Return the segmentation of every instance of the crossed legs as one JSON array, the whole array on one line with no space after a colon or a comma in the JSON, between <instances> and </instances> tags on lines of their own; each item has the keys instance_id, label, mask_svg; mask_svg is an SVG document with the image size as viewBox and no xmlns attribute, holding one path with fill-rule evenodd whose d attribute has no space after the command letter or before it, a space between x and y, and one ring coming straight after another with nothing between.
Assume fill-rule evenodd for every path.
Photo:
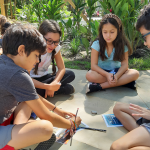
<instances>
[{"instance_id":1,"label":"crossed legs","mask_svg":"<svg viewBox=\"0 0 150 150\"><path fill-rule=\"evenodd\" d=\"M16 149L20 149L31 145L45 141L47 141L52 136L53 130L53 126L49 121L45 120L39 120L29 121L29 120L31 113L32 110L30 108L25 102L23 102L19 104L15 111L14 116L14 124L17 124L13 127L12 132L12 138L8 143L8 145L15 148Z\"/></svg>"},{"instance_id":2,"label":"crossed legs","mask_svg":"<svg viewBox=\"0 0 150 150\"><path fill-rule=\"evenodd\" d=\"M87 72L86 77L86 78L89 82L100 83L100 84L103 90L104 89L109 88L111 87L124 85L133 81L137 80L137 79L139 76L139 72L136 70L132 69L128 69L118 80L117 84L115 85L110 85L107 80L106 77L103 76L95 71L90 70L90 71Z\"/></svg>"},{"instance_id":3,"label":"crossed legs","mask_svg":"<svg viewBox=\"0 0 150 150\"><path fill-rule=\"evenodd\" d=\"M114 111L115 116L119 119L125 128L130 131L130 132L125 135L119 139L112 143L110 150L150 150L150 135L146 128L142 126L140 126L135 122L140 118L136 117L134 117L130 114L134 113L134 111L129 109L129 104L120 103L116 103L116 104L113 111Z\"/></svg>"}]
</instances>

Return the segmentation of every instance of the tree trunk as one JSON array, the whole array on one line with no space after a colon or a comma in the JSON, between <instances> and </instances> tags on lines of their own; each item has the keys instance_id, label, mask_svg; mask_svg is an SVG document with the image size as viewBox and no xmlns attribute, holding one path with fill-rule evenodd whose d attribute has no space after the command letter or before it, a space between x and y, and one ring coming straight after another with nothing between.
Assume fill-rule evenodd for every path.
<instances>
[{"instance_id":1,"label":"tree trunk","mask_svg":"<svg viewBox=\"0 0 150 150\"><path fill-rule=\"evenodd\" d=\"M16 0L14 0L14 20L16 16Z\"/></svg>"},{"instance_id":2,"label":"tree trunk","mask_svg":"<svg viewBox=\"0 0 150 150\"><path fill-rule=\"evenodd\" d=\"M4 0L5 10L6 17L8 17L8 0Z\"/></svg>"},{"instance_id":3,"label":"tree trunk","mask_svg":"<svg viewBox=\"0 0 150 150\"><path fill-rule=\"evenodd\" d=\"M10 4L10 9L11 15L11 19L13 19L13 18L12 5L11 0L9 0Z\"/></svg>"}]
</instances>

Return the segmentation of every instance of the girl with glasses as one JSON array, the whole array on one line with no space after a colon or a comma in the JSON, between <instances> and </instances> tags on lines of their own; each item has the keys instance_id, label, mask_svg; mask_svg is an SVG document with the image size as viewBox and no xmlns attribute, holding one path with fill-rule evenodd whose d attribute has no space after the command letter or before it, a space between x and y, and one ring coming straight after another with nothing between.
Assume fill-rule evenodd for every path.
<instances>
[{"instance_id":1,"label":"girl with glasses","mask_svg":"<svg viewBox=\"0 0 150 150\"><path fill-rule=\"evenodd\" d=\"M47 98L47 96L53 97L54 95L59 94L66 94L66 95L74 93L74 87L70 84L69 83L73 81L75 77L75 76L74 72L67 70L65 70L65 67L63 59L60 51L61 47L59 44L60 43L61 31L59 26L57 22L53 20L47 20L43 21L39 28L39 31L43 36L47 45L46 50L44 54L40 56L40 60L41 62L37 64L36 65L30 72L30 75L32 78L38 94L42 96L43 97ZM52 69L53 73L51 75L48 71L48 69L51 64L52 62ZM56 73L55 60L58 70Z\"/></svg>"}]
</instances>

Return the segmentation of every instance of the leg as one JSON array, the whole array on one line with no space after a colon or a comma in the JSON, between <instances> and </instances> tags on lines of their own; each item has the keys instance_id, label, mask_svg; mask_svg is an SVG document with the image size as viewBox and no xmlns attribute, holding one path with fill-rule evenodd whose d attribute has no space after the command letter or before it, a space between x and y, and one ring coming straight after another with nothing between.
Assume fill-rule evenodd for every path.
<instances>
[{"instance_id":1,"label":"leg","mask_svg":"<svg viewBox=\"0 0 150 150\"><path fill-rule=\"evenodd\" d=\"M137 80L139 76L139 72L136 70L132 69L128 69L119 79L116 85L111 85L107 82L101 84L101 87L104 89L108 88L113 87L124 85L133 81Z\"/></svg>"},{"instance_id":2,"label":"leg","mask_svg":"<svg viewBox=\"0 0 150 150\"><path fill-rule=\"evenodd\" d=\"M107 81L106 77L105 77L98 73L94 71L90 70L86 75L86 78L89 82L100 83L102 88L104 89L112 87L115 87L113 86L115 85L110 85ZM132 69L128 69L119 79L117 84L115 86L120 86L131 82L137 80L137 79L139 76L139 72L136 70Z\"/></svg>"},{"instance_id":3,"label":"leg","mask_svg":"<svg viewBox=\"0 0 150 150\"><path fill-rule=\"evenodd\" d=\"M106 77L103 76L95 71L89 70L86 75L86 79L90 82L99 83L101 84L102 83L108 82L107 81Z\"/></svg>"},{"instance_id":4,"label":"leg","mask_svg":"<svg viewBox=\"0 0 150 150\"><path fill-rule=\"evenodd\" d=\"M61 82L63 86L64 85L71 82L75 79L75 75L73 71L67 70L66 71L61 81L63 82Z\"/></svg>"},{"instance_id":5,"label":"leg","mask_svg":"<svg viewBox=\"0 0 150 150\"><path fill-rule=\"evenodd\" d=\"M113 110L114 114L120 121L126 129L130 131L138 127L139 126L136 122L137 119L138 121L139 117L134 117L133 118L132 113L137 113L135 112L134 111L129 109L129 104L128 104L117 102L116 105L115 105Z\"/></svg>"},{"instance_id":6,"label":"leg","mask_svg":"<svg viewBox=\"0 0 150 150\"><path fill-rule=\"evenodd\" d=\"M67 70L66 71L61 81L60 81L62 85L61 86L59 90L55 92L55 95L61 94L68 95L73 94L75 91L74 87L70 84L67 84L71 82L75 79L75 75L73 71Z\"/></svg>"},{"instance_id":7,"label":"leg","mask_svg":"<svg viewBox=\"0 0 150 150\"><path fill-rule=\"evenodd\" d=\"M8 143L8 145L14 147L16 149L20 149L34 144L48 140L52 135L53 131L53 127L51 123L49 121L43 120L38 120L40 121L36 121L24 124L16 125L13 127L12 132L12 138Z\"/></svg>"},{"instance_id":8,"label":"leg","mask_svg":"<svg viewBox=\"0 0 150 150\"><path fill-rule=\"evenodd\" d=\"M15 110L14 113L14 123L12 124L20 124L27 123L28 122L31 115L32 110L31 109L25 102L21 102Z\"/></svg>"},{"instance_id":9,"label":"leg","mask_svg":"<svg viewBox=\"0 0 150 150\"><path fill-rule=\"evenodd\" d=\"M141 149L146 150L150 150L150 134L145 127L140 126L140 127L137 128L131 131L119 139L114 142L113 143L111 146L110 150L143 150Z\"/></svg>"}]
</instances>

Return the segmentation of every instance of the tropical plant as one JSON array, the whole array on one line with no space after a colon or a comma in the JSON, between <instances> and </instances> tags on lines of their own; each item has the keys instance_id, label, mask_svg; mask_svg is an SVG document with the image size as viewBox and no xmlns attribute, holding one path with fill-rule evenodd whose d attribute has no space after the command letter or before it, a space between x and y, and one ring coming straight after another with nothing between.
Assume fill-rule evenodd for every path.
<instances>
[{"instance_id":1,"label":"tropical plant","mask_svg":"<svg viewBox=\"0 0 150 150\"><path fill-rule=\"evenodd\" d=\"M66 23L64 20L61 20L61 21L63 25L66 30L66 34L67 33L64 39L65 41L66 38L70 38L69 39L73 36L72 32L73 28L73 22L70 17L67 21Z\"/></svg>"},{"instance_id":2,"label":"tropical plant","mask_svg":"<svg viewBox=\"0 0 150 150\"><path fill-rule=\"evenodd\" d=\"M77 38L75 38L70 42L70 46L71 46L70 50L73 55L76 55L79 51L80 40L76 37Z\"/></svg>"},{"instance_id":3,"label":"tropical plant","mask_svg":"<svg viewBox=\"0 0 150 150\"><path fill-rule=\"evenodd\" d=\"M86 50L87 56L88 58L89 55L90 45L98 36L98 32L99 22L96 20L91 22L91 28L89 32L89 28L86 26L80 26L80 31L82 35L83 33L82 38L82 43Z\"/></svg>"},{"instance_id":4,"label":"tropical plant","mask_svg":"<svg viewBox=\"0 0 150 150\"><path fill-rule=\"evenodd\" d=\"M63 22L59 22L59 25L61 29L62 34L61 35L61 41L65 40L65 34L64 36L65 30L65 29L62 23Z\"/></svg>"},{"instance_id":5,"label":"tropical plant","mask_svg":"<svg viewBox=\"0 0 150 150\"><path fill-rule=\"evenodd\" d=\"M39 21L39 23L41 23L42 17L42 13L43 9L42 0L30 0L30 2L32 6L32 10L30 11L33 13L34 11L37 16ZM31 15L32 15L32 14L31 14Z\"/></svg>"},{"instance_id":6,"label":"tropical plant","mask_svg":"<svg viewBox=\"0 0 150 150\"><path fill-rule=\"evenodd\" d=\"M135 24L137 20L138 15L140 11L147 2L148 4L148 1L147 0L143 1L146 3L141 3L141 1L139 0L102 0L104 1L99 0L100 3L102 7L104 14L109 13L111 13L110 12L115 14L121 19L124 26L126 36L131 42L132 47L135 51L136 47L141 39L140 37L140 33L135 29Z\"/></svg>"},{"instance_id":7,"label":"tropical plant","mask_svg":"<svg viewBox=\"0 0 150 150\"><path fill-rule=\"evenodd\" d=\"M43 0L42 4L43 6L43 13L45 18L50 19L57 20L61 19L61 12L60 14L61 6L65 3L61 1L63 0Z\"/></svg>"},{"instance_id":8,"label":"tropical plant","mask_svg":"<svg viewBox=\"0 0 150 150\"><path fill-rule=\"evenodd\" d=\"M87 38L82 38L82 42L86 50L87 58L89 55L89 48L90 44Z\"/></svg>"},{"instance_id":9,"label":"tropical plant","mask_svg":"<svg viewBox=\"0 0 150 150\"><path fill-rule=\"evenodd\" d=\"M83 10L85 5L87 4L82 2L84 1L80 0L73 0L75 7L76 8L72 10L73 14L74 25L78 26L77 27L77 29L79 29L81 20L82 20L81 14Z\"/></svg>"},{"instance_id":10,"label":"tropical plant","mask_svg":"<svg viewBox=\"0 0 150 150\"><path fill-rule=\"evenodd\" d=\"M16 11L16 15L19 20L25 20L32 23L34 22L38 22L38 18L32 8L32 5L30 4L26 5L25 4L22 8L22 9L17 8Z\"/></svg>"},{"instance_id":11,"label":"tropical plant","mask_svg":"<svg viewBox=\"0 0 150 150\"><path fill-rule=\"evenodd\" d=\"M89 30L91 27L91 20L92 16L94 13L97 7L101 7L99 6L94 6L94 4L99 0L87 0L87 4L88 6L86 10L87 13L89 18Z\"/></svg>"}]
</instances>

